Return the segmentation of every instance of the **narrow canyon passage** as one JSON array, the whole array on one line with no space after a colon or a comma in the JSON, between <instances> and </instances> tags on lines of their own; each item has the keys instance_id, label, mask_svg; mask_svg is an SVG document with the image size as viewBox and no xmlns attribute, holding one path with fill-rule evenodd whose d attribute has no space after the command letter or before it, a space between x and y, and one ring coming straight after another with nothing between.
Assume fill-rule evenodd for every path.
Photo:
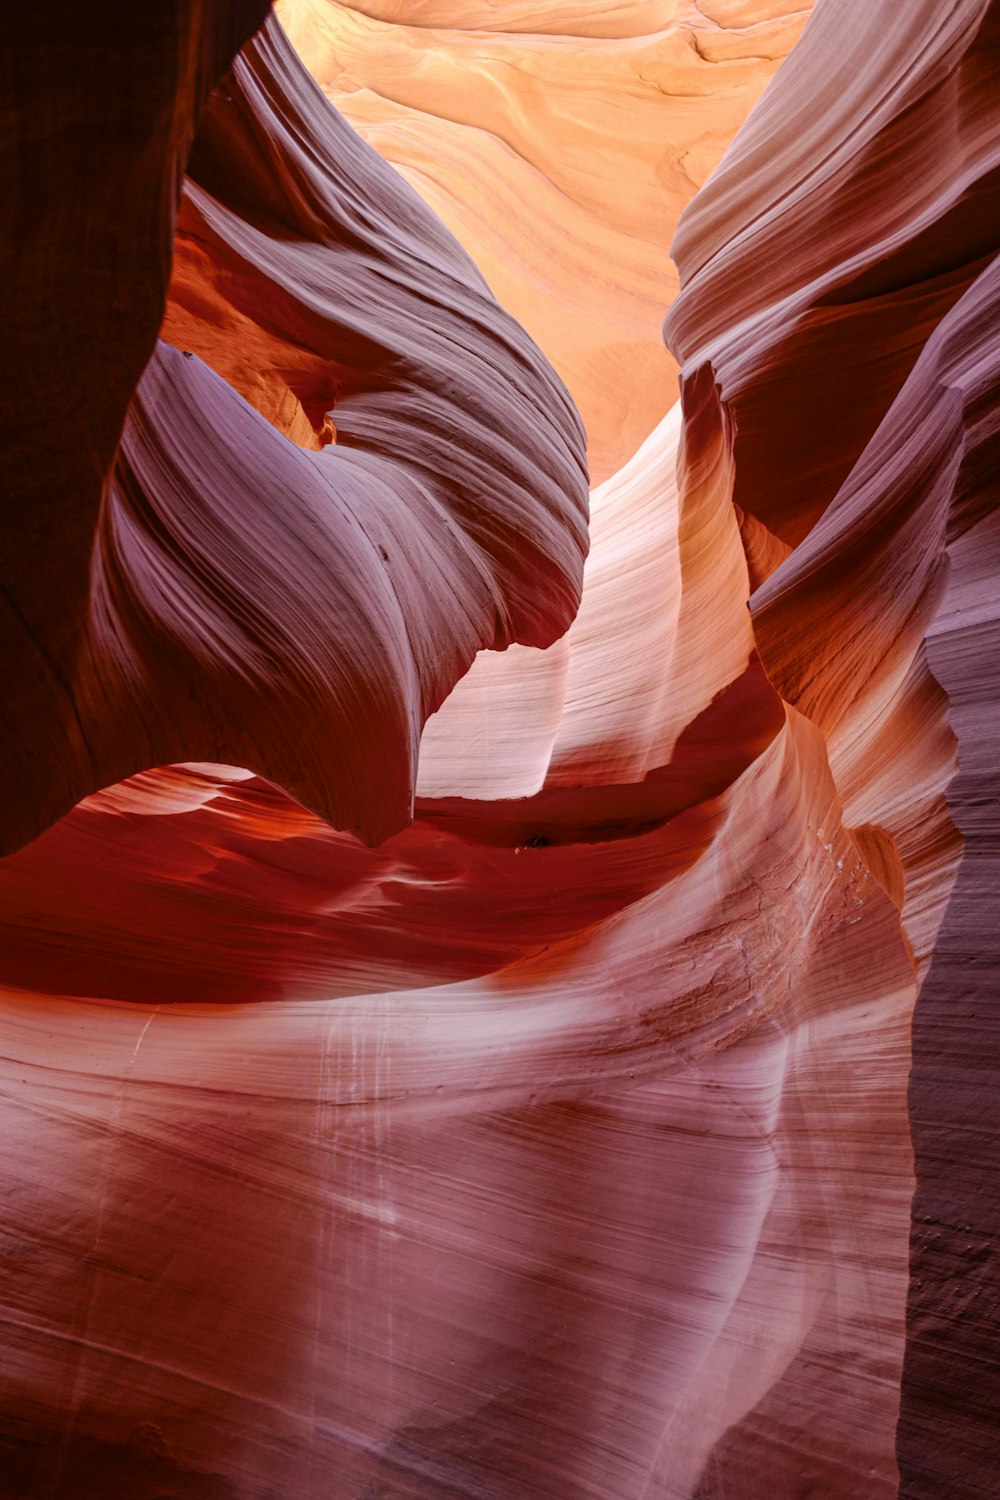
<instances>
[{"instance_id":1,"label":"narrow canyon passage","mask_svg":"<svg viewBox=\"0 0 1000 1500\"><path fill-rule=\"evenodd\" d=\"M0 1498L53 1500L995 1500L998 1488L995 950L998 328L998 13L989 0L813 0L546 0L280 0L275 8L169 0L154 28L105 0L59 32L53 5L4 23L14 124L2 156L20 235L7 271L11 427L5 445L4 659L10 663L0 870L0 1318ZM56 423L52 358L66 339L67 418ZM105 168L91 195L68 183L99 150Z\"/></svg>"}]
</instances>

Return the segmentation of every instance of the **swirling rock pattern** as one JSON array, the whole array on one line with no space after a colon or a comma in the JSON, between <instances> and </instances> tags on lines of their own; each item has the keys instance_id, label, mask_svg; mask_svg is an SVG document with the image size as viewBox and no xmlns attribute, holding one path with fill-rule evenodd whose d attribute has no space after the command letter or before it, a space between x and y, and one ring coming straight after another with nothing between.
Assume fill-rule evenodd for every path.
<instances>
[{"instance_id":1,"label":"swirling rock pattern","mask_svg":"<svg viewBox=\"0 0 1000 1500\"><path fill-rule=\"evenodd\" d=\"M737 504L794 551L751 597L755 641L774 687L822 729L847 821L862 859L897 904L922 986L915 1014L909 1106L917 1172L899 1451L903 1496L992 1495L1000 1472L996 1442L1000 1397L991 1328L997 1288L990 1266L999 1231L989 1143L995 1110L984 1078L995 1049L994 1030L979 1007L996 971L987 929L975 927L989 881L988 842L996 805L992 670L995 578L997 359L995 329L998 235L995 105L1000 23L995 5L971 2L948 10L915 6L889 35L875 6L820 7L790 65L688 217L676 244L684 288L667 321L671 337L694 361L711 360L738 432L734 448ZM844 74L816 114L815 82L835 37L852 48ZM774 1474L774 1432L756 1437L750 1460L730 1441L719 1492L766 1452ZM887 185L904 158L910 167L895 191ZM757 214L741 219L740 204L750 200Z\"/></svg>"},{"instance_id":2,"label":"swirling rock pattern","mask_svg":"<svg viewBox=\"0 0 1000 1500\"><path fill-rule=\"evenodd\" d=\"M326 95L363 135L409 179L470 250L499 299L538 341L574 394L587 429L589 463L595 482L611 477L635 452L677 397L676 369L659 335L663 312L677 291L677 278L666 252L682 209L705 180L800 31L812 0L619 0L614 6L586 1L405 0L279 0L276 11Z\"/></svg>"},{"instance_id":3,"label":"swirling rock pattern","mask_svg":"<svg viewBox=\"0 0 1000 1500\"><path fill-rule=\"evenodd\" d=\"M281 11L322 83L466 240L509 313L445 229L322 103L272 20L242 53L201 114L178 219L163 335L134 392L88 554L87 612L87 745L122 757L120 775L0 865L6 1216L0 1270L5 1339L0 1430L9 1493L32 1500L264 1500L773 1500L992 1500L998 1481L993 1058L997 511L996 6L819 0L801 41L682 220L675 246L682 288L667 320L682 400L667 412L669 366L612 464L604 427L585 567L580 429L564 389L508 313L524 318L591 416L596 373L611 388L622 366L603 330L574 354L554 318L531 322L525 266L500 285L495 270L530 209L546 225L546 187L510 217L531 120L565 198L585 176L552 102L583 65L605 80L652 58L699 92L745 80L708 131L716 154L803 17L773 3L542 5L445 0L304 6ZM493 206L466 196L470 162L508 165ZM512 135L499 156L464 111L495 119L502 95ZM565 260L568 306L601 237ZM619 228L602 166L590 207ZM635 128L635 96L619 81L606 88ZM657 366L636 360L629 404ZM53 823L55 796L21 825Z\"/></svg>"},{"instance_id":4,"label":"swirling rock pattern","mask_svg":"<svg viewBox=\"0 0 1000 1500\"><path fill-rule=\"evenodd\" d=\"M0 657L4 661L5 711L0 729L5 774L2 849L16 848L102 782L87 772L89 727L81 718L78 659L86 652L91 556L104 495L130 399L156 341L169 277L177 193L204 96L267 13L265 0L165 0L153 18L118 0L71 8L46 1L8 9L0 24L4 63L4 122L0 153L5 222L0 280L3 296L0 422L5 520L0 575ZM138 767L108 768L107 783Z\"/></svg>"},{"instance_id":5,"label":"swirling rock pattern","mask_svg":"<svg viewBox=\"0 0 1000 1500\"><path fill-rule=\"evenodd\" d=\"M204 338L204 352L226 374L247 355L241 334L262 324L259 345L279 351L286 397L336 408L337 442L310 453L275 427L193 355L160 343L141 376L99 506L60 539L60 563L75 567L73 590L55 592L45 567L32 572L45 532L32 528L34 551L10 553L9 572L34 588L9 646L17 674L11 708L28 707L46 686L32 664L50 637L60 645L44 713L48 744L17 747L21 774L2 808L7 849L37 834L83 795L145 768L188 757L246 764L271 777L334 824L377 842L410 820L420 728L484 645L548 644L565 629L576 607L587 534L583 433L568 397L528 338L493 302L474 267L426 209L326 106L273 21L247 47L203 114L180 224L183 251L173 296L221 325ZM267 363L260 369L260 386L279 378ZM381 774L368 774L377 748Z\"/></svg>"}]
</instances>

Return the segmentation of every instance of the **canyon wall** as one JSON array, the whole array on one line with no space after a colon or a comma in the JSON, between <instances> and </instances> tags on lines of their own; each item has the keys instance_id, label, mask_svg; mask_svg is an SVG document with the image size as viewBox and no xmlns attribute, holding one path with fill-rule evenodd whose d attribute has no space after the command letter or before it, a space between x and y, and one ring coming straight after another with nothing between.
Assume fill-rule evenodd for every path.
<instances>
[{"instance_id":1,"label":"canyon wall","mask_svg":"<svg viewBox=\"0 0 1000 1500\"><path fill-rule=\"evenodd\" d=\"M109 3L77 34L22 17L5 23L19 121L3 155L23 231L4 281L13 311L5 580L10 668L0 913L4 1166L0 1452L11 1500L829 1500L992 1500L1000 1471L994 1127L997 562L998 9L986 0L894 7L886 0L681 0L480 4L480 0L281 0L276 15L171 6L152 29Z\"/></svg>"}]
</instances>

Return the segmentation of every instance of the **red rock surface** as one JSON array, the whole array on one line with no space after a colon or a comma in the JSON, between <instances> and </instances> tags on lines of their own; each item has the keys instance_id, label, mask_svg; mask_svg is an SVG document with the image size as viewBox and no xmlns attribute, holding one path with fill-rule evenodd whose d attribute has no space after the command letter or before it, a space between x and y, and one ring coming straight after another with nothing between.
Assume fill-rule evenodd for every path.
<instances>
[{"instance_id":1,"label":"red rock surface","mask_svg":"<svg viewBox=\"0 0 1000 1500\"><path fill-rule=\"evenodd\" d=\"M201 115L179 214L164 336L148 364L95 387L118 460L85 530L30 532L54 569L87 554L86 588L30 596L67 668L6 797L11 844L47 830L0 864L3 1160L1 1490L16 1500L667 1500L993 1500L1000 1482L994 1139L997 549L997 40L993 4L819 0L800 42L683 218L675 245L682 290L667 320L683 398L591 496L591 546L574 621L584 548L579 425L562 385L516 322L526 293L512 276L501 312L463 251L414 195L326 108L273 21L248 45ZM334 9L412 88L454 77L442 114L456 122L469 103L454 54L545 58L544 76L583 80L596 55L647 56L669 31L736 58L782 20L773 3L592 7L370 2L324 9L312 62L322 79ZM427 195L477 251L510 236L505 193L469 214L470 140ZM587 408L595 371L619 368L598 337L575 368L558 317L540 341ZM573 140L520 85L505 97L526 142L531 108L551 160ZM53 737L72 703L86 757ZM380 106L375 92L356 103L378 141Z\"/></svg>"},{"instance_id":2,"label":"red rock surface","mask_svg":"<svg viewBox=\"0 0 1000 1500\"><path fill-rule=\"evenodd\" d=\"M308 453L253 409L188 348L152 347L123 427L108 416L108 460L121 437L114 469L54 548L32 510L22 512L8 560L14 626L7 651L15 672L9 727L45 696L2 808L2 841L9 851L36 835L86 794L145 768L191 757L248 765L279 783L334 824L376 842L410 821L420 728L484 645L548 644L565 629L577 606L586 540L586 491L582 430L567 394L526 335L493 301L473 265L418 199L329 109L273 20L245 49L201 116L179 228L181 254L165 331L188 330L195 305L208 326L194 345L239 387L251 352L261 361L260 386L279 383L263 352L271 345L287 400L336 406L337 443ZM73 575L73 587L56 587L54 566ZM251 387L266 416L279 414ZM260 327L257 347L243 336Z\"/></svg>"},{"instance_id":3,"label":"red rock surface","mask_svg":"<svg viewBox=\"0 0 1000 1500\"><path fill-rule=\"evenodd\" d=\"M994 4L972 3L950 7L914 6L887 28L877 6L820 6L788 68L689 215L676 244L684 289L668 320L671 335L692 361L710 357L737 429L735 495L740 508L795 549L751 597L755 641L773 686L822 730L844 812L858 853L901 910L903 931L923 982L913 1020L909 1112L917 1173L899 1439L900 1495L993 1497L1000 1482L1000 1384L993 1329L998 1288L992 1266L1000 1223L991 1181L997 1093L991 1073L994 1039L984 1000L996 985L989 846L996 815L995 648L996 644L997 188L1000 159L995 111L1000 23ZM772 1410L755 1431L728 1439L717 1488L745 1485L760 1464L782 1475L780 1415ZM823 110L817 113L816 82L837 38L850 49Z\"/></svg>"},{"instance_id":4,"label":"red rock surface","mask_svg":"<svg viewBox=\"0 0 1000 1500\"><path fill-rule=\"evenodd\" d=\"M0 726L4 767L3 850L19 846L102 782L83 771L90 755L76 682L80 656L86 652L91 556L104 494L130 399L155 344L169 279L177 193L202 103L213 84L267 13L265 0L163 0L154 15L118 0L71 7L44 1L6 8L2 23L4 119L0 150L0 198L4 205L0 425L5 511L4 547L0 563L0 657L4 664L5 711ZM103 781L117 780L124 770L111 768Z\"/></svg>"}]
</instances>

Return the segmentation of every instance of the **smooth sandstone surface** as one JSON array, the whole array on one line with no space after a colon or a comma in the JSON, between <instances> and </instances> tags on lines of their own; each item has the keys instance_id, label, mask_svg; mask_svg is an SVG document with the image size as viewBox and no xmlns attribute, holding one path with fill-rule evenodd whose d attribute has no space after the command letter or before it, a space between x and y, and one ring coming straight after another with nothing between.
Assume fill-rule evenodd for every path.
<instances>
[{"instance_id":1,"label":"smooth sandstone surface","mask_svg":"<svg viewBox=\"0 0 1000 1500\"><path fill-rule=\"evenodd\" d=\"M887 27L878 7L820 5L789 65L687 217L675 245L683 288L668 317L668 337L694 361L710 359L738 434L734 448L737 503L794 551L751 597L755 641L771 683L822 729L846 820L870 870L896 902L921 985L913 1021L909 1112L917 1175L898 1448L901 1496L993 1496L1000 1476L1000 1383L996 1371L994 1250L998 1228L991 1141L996 1127L995 1030L983 999L997 988L990 841L996 818L995 635L997 357L996 332L998 138L994 120L1000 24L996 6L979 1L946 8L914 5ZM820 67L839 39L852 63L816 109ZM746 1474L736 1440L719 1491Z\"/></svg>"},{"instance_id":2,"label":"smooth sandstone surface","mask_svg":"<svg viewBox=\"0 0 1000 1500\"><path fill-rule=\"evenodd\" d=\"M5 109L0 144L0 199L3 203L0 429L4 523L0 571L0 653L4 674L4 712L0 725L5 787L0 845L4 852L28 840L99 784L82 769L90 756L75 678L86 644L91 554L109 476L131 397L155 345L169 280L177 195L201 106L213 85L268 12L265 0L164 0L152 17L118 0L81 7L40 0L39 5L7 7L0 24ZM108 783L137 766L109 768Z\"/></svg>"},{"instance_id":3,"label":"smooth sandstone surface","mask_svg":"<svg viewBox=\"0 0 1000 1500\"><path fill-rule=\"evenodd\" d=\"M799 43L682 218L674 248L682 289L667 319L681 399L645 320L662 284L646 268L803 24L803 11L761 0L615 5L287 0L278 11L327 95L428 201L471 254L323 103L272 18L202 111L179 207L162 337L134 392L90 555L88 677L116 708L86 744L131 761L31 841L0 863L0 982L4 1216L0 1255L0 1464L14 1500L709 1500L994 1500L998 1479L995 946L997 531L997 7L818 0ZM586 562L581 427L549 356L587 421L594 478ZM697 122L706 155L685 189L672 168Z\"/></svg>"},{"instance_id":4,"label":"smooth sandstone surface","mask_svg":"<svg viewBox=\"0 0 1000 1500\"><path fill-rule=\"evenodd\" d=\"M360 133L403 173L468 248L499 300L540 344L572 391L587 428L590 469L596 483L609 478L630 459L677 397L676 369L659 335L664 311L677 291L677 273L666 253L682 210L705 181L766 84L799 35L810 4L788 0L744 0L699 4L691 0L624 0L612 5L573 0L536 5L523 0L397 3L374 0L278 0L277 13L323 91Z\"/></svg>"},{"instance_id":5,"label":"smooth sandstone surface","mask_svg":"<svg viewBox=\"0 0 1000 1500\"><path fill-rule=\"evenodd\" d=\"M180 251L164 332L188 334L193 304L207 324L204 335L150 347L95 514L77 515L54 549L30 507L13 518L10 552L14 713L47 692L43 718L60 733L16 748L19 773L0 808L0 848L17 849L84 796L140 770L187 758L248 765L279 783L334 824L377 843L411 817L420 728L482 648L519 640L544 647L564 631L577 607L586 539L587 492L582 428L566 392L529 338L494 302L470 260L414 194L328 107L272 18L216 90L201 117L178 227ZM244 328L262 325L259 345L274 348L286 397L337 408L337 441L314 452L278 427L239 394ZM58 589L50 578L53 551L74 585ZM33 667L40 652L50 662L49 684ZM261 384L277 379L261 355Z\"/></svg>"}]
</instances>

